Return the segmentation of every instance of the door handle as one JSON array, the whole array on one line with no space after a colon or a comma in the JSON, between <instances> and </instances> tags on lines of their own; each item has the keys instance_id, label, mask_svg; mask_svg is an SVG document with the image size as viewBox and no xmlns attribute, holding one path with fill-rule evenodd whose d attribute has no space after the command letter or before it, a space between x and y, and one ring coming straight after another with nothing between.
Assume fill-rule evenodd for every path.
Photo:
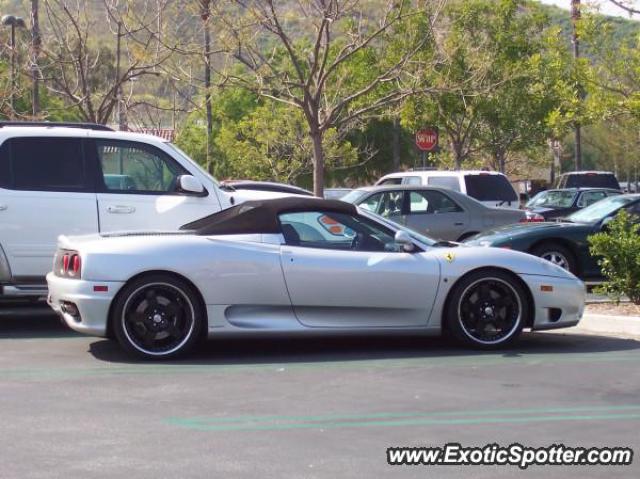
<instances>
[{"instance_id":1,"label":"door handle","mask_svg":"<svg viewBox=\"0 0 640 479\"><path fill-rule=\"evenodd\" d=\"M114 214L130 214L134 212L135 212L135 207L130 206L126 206L118 205L116 206L108 206L107 209L108 212Z\"/></svg>"},{"instance_id":2,"label":"door handle","mask_svg":"<svg viewBox=\"0 0 640 479\"><path fill-rule=\"evenodd\" d=\"M8 209L8 205L4 204L0 204L0 211L4 211Z\"/></svg>"},{"instance_id":3,"label":"door handle","mask_svg":"<svg viewBox=\"0 0 640 479\"><path fill-rule=\"evenodd\" d=\"M454 225L457 226L463 226L464 224L464 222L455 222Z\"/></svg>"}]
</instances>

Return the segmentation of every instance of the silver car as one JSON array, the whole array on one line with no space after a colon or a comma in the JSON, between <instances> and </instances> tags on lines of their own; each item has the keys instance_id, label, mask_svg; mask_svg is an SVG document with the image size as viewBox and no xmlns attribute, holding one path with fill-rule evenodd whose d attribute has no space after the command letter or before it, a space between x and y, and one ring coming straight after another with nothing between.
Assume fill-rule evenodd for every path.
<instances>
[{"instance_id":1,"label":"silver car","mask_svg":"<svg viewBox=\"0 0 640 479\"><path fill-rule=\"evenodd\" d=\"M71 328L86 334L116 338L127 352L149 359L167 359L186 353L205 336L350 334L348 333L438 335L445 330L463 344L482 349L501 348L515 342L525 327L535 330L569 327L578 323L584 311L585 284L564 269L532 255L500 248L470 247L431 239L342 201L296 196L246 202L183 226L180 232L130 232L60 238L52 272L48 274L49 303Z\"/></svg>"},{"instance_id":2,"label":"silver car","mask_svg":"<svg viewBox=\"0 0 640 479\"><path fill-rule=\"evenodd\" d=\"M520 222L526 219L526 212L519 210L488 207L473 198L446 188L424 186L395 185L391 186L376 186L356 189L341 199L400 224L438 239L453 241L461 241L487 229Z\"/></svg>"}]
</instances>

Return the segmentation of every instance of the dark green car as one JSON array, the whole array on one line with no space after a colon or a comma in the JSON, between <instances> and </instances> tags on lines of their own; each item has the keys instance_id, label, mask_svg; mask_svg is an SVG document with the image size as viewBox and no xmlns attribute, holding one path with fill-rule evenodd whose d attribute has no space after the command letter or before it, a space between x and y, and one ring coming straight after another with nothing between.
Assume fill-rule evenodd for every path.
<instances>
[{"instance_id":1,"label":"dark green car","mask_svg":"<svg viewBox=\"0 0 640 479\"><path fill-rule=\"evenodd\" d=\"M466 244L507 248L525 252L541 257L570 271L583 280L599 280L602 276L596 260L589 252L588 236L603 230L608 222L624 207L630 214L640 217L640 194L615 196L604 199L571 215L560 222L526 223L511 225L483 232L465 241Z\"/></svg>"}]
</instances>

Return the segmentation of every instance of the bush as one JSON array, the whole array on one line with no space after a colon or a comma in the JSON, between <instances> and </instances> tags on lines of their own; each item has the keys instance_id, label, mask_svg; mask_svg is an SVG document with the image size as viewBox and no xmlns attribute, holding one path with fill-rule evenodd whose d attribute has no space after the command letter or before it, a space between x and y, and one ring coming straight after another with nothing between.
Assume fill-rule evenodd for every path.
<instances>
[{"instance_id":1,"label":"bush","mask_svg":"<svg viewBox=\"0 0 640 479\"><path fill-rule=\"evenodd\" d=\"M605 280L604 284L596 290L611 296L615 301L619 301L622 295L626 295L635 304L640 304L640 226L636 222L637 218L623 209L618 214L607 226L606 230L589 237L591 255L597 256Z\"/></svg>"}]
</instances>

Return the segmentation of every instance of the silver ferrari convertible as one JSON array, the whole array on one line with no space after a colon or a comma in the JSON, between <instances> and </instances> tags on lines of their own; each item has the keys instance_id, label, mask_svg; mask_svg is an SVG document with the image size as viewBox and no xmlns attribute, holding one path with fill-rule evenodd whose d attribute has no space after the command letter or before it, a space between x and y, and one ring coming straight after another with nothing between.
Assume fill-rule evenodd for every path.
<instances>
[{"instance_id":1,"label":"silver ferrari convertible","mask_svg":"<svg viewBox=\"0 0 640 479\"><path fill-rule=\"evenodd\" d=\"M361 333L438 335L444 332L472 348L501 348L514 342L525 328L536 330L568 327L577 324L584 312L585 285L569 272L537 257L505 249L464 246L448 242L438 242L344 202L302 197L291 197L272 200L249 201L183 226L181 231L110 234L60 238L52 272L48 274L49 303L74 331L117 339L126 351L147 359L171 358L190 351L201 338L227 335Z\"/></svg>"}]
</instances>

